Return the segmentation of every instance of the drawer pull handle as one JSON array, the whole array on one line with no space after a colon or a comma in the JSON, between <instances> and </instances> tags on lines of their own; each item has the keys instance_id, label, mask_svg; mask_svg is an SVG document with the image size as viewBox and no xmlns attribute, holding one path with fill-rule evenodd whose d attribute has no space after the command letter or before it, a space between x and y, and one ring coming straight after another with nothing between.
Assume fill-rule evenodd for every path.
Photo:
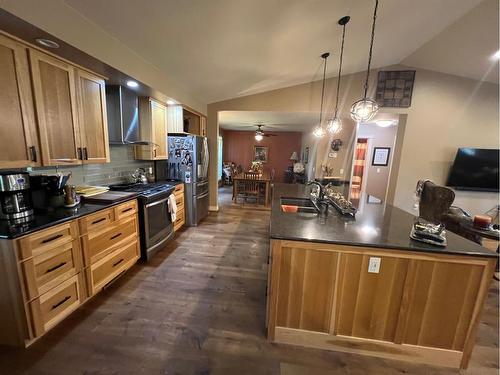
<instances>
[{"instance_id":1,"label":"drawer pull handle","mask_svg":"<svg viewBox=\"0 0 500 375\"><path fill-rule=\"evenodd\" d=\"M133 210L133 207L128 207L130 208L127 208L123 210L122 209L122 213L123 213Z\"/></svg>"},{"instance_id":2,"label":"drawer pull handle","mask_svg":"<svg viewBox=\"0 0 500 375\"><path fill-rule=\"evenodd\" d=\"M91 224L93 225L103 221L107 219L104 217L105 218L101 218L92 222Z\"/></svg>"},{"instance_id":3,"label":"drawer pull handle","mask_svg":"<svg viewBox=\"0 0 500 375\"><path fill-rule=\"evenodd\" d=\"M58 234L56 235L51 237L43 240L42 243L47 243L55 240L61 237L63 237L63 234Z\"/></svg>"},{"instance_id":4,"label":"drawer pull handle","mask_svg":"<svg viewBox=\"0 0 500 375\"><path fill-rule=\"evenodd\" d=\"M53 267L46 270L45 274L52 272L65 265L66 265L67 262L61 262L61 263Z\"/></svg>"},{"instance_id":5,"label":"drawer pull handle","mask_svg":"<svg viewBox=\"0 0 500 375\"><path fill-rule=\"evenodd\" d=\"M121 259L114 263L113 264L112 266L115 267L124 261L124 260L122 257Z\"/></svg>"},{"instance_id":6,"label":"drawer pull handle","mask_svg":"<svg viewBox=\"0 0 500 375\"><path fill-rule=\"evenodd\" d=\"M56 309L58 307L70 299L72 298L69 296L67 296L65 297L59 302L52 306L52 310Z\"/></svg>"},{"instance_id":7,"label":"drawer pull handle","mask_svg":"<svg viewBox=\"0 0 500 375\"><path fill-rule=\"evenodd\" d=\"M110 240L112 240L122 235L122 233L121 232L111 237L110 236Z\"/></svg>"}]
</instances>

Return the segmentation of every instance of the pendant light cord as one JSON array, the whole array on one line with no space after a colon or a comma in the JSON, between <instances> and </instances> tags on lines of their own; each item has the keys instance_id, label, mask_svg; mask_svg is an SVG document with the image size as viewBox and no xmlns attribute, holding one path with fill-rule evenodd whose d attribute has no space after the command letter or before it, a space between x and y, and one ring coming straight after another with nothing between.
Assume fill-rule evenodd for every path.
<instances>
[{"instance_id":1,"label":"pendant light cord","mask_svg":"<svg viewBox=\"0 0 500 375\"><path fill-rule=\"evenodd\" d=\"M320 113L319 126L322 127L322 115L323 103L325 86L326 70L327 59L329 54L327 56L323 55L324 61L323 77L322 88L321 100L320 109Z\"/></svg>"},{"instance_id":2,"label":"pendant light cord","mask_svg":"<svg viewBox=\"0 0 500 375\"><path fill-rule=\"evenodd\" d=\"M337 118L338 108L339 96L340 88L341 74L342 70L343 56L344 44L345 34L346 24L344 24L343 27L342 39L341 46L340 58L338 75L337 86L336 98L335 111L334 118Z\"/></svg>"},{"instance_id":3,"label":"pendant light cord","mask_svg":"<svg viewBox=\"0 0 500 375\"><path fill-rule=\"evenodd\" d=\"M379 1L375 0L375 6L373 15L373 19L371 37L370 47L369 51L368 64L366 79L364 89L364 99L368 98L367 97L368 84L370 71L372 56L373 45L374 43L375 29L377 13L378 5Z\"/></svg>"}]
</instances>

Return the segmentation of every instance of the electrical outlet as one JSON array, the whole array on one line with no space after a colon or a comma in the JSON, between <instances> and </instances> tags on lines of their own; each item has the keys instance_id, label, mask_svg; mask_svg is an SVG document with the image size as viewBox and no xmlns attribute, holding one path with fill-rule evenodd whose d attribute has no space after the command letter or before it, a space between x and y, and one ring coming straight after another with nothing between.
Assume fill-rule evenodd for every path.
<instances>
[{"instance_id":1,"label":"electrical outlet","mask_svg":"<svg viewBox=\"0 0 500 375\"><path fill-rule=\"evenodd\" d=\"M377 257L370 257L369 259L368 272L371 273L379 273L380 270L381 258Z\"/></svg>"},{"instance_id":2,"label":"electrical outlet","mask_svg":"<svg viewBox=\"0 0 500 375\"><path fill-rule=\"evenodd\" d=\"M342 175L344 171L344 169L340 169L339 173Z\"/></svg>"}]
</instances>

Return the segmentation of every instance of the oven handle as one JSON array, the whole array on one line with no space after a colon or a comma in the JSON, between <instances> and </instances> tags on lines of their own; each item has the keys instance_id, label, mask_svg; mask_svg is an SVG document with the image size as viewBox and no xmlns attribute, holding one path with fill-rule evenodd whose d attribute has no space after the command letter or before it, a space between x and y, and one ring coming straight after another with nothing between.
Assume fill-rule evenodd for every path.
<instances>
[{"instance_id":1,"label":"oven handle","mask_svg":"<svg viewBox=\"0 0 500 375\"><path fill-rule=\"evenodd\" d=\"M145 205L146 208L148 208L165 202L168 201L169 197L168 197L166 198L165 198L161 200Z\"/></svg>"}]
</instances>

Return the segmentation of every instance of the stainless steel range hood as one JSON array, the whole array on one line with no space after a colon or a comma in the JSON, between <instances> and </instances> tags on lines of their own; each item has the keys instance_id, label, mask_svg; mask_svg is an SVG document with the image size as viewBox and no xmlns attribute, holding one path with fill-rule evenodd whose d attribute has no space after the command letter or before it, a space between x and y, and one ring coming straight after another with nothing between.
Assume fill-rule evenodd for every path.
<instances>
[{"instance_id":1,"label":"stainless steel range hood","mask_svg":"<svg viewBox=\"0 0 500 375\"><path fill-rule=\"evenodd\" d=\"M109 144L125 144L146 145L150 143L140 139L138 115L138 97L136 93L122 86L106 86L106 102L108 126L109 140Z\"/></svg>"}]
</instances>

